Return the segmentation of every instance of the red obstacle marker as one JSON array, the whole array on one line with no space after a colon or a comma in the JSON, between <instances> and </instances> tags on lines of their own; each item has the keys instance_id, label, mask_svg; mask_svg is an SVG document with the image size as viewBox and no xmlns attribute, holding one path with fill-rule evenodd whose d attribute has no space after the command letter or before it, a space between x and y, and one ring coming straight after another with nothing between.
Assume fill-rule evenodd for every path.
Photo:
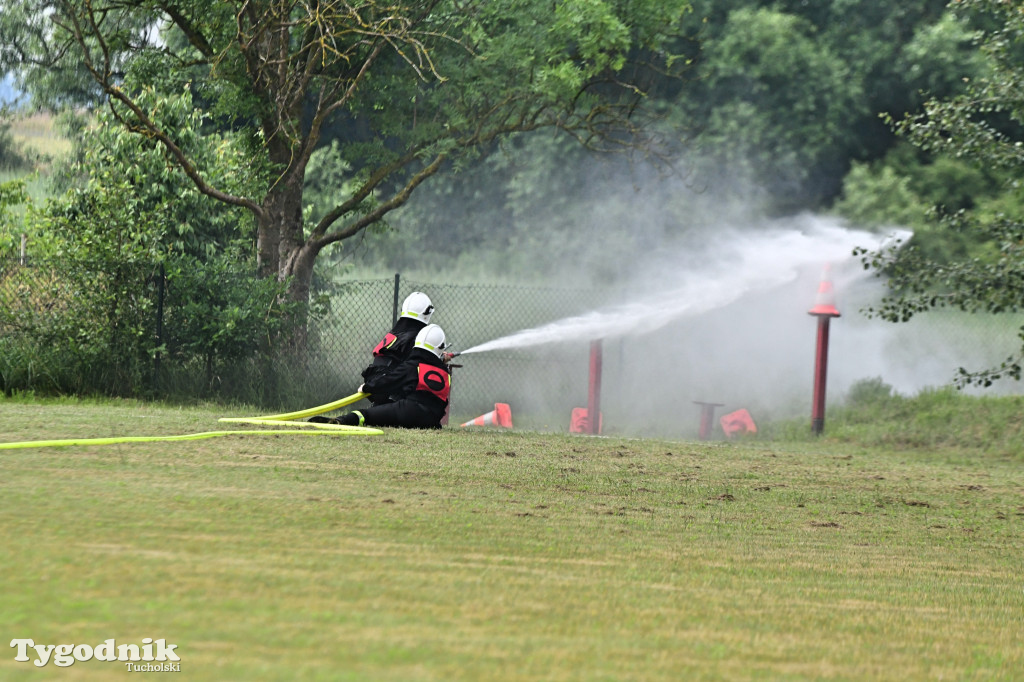
<instances>
[{"instance_id":1,"label":"red obstacle marker","mask_svg":"<svg viewBox=\"0 0 1024 682\"><path fill-rule=\"evenodd\" d=\"M726 436L729 437L746 433L757 433L757 427L747 409L740 409L722 416L720 420L720 424Z\"/></svg>"},{"instance_id":2,"label":"red obstacle marker","mask_svg":"<svg viewBox=\"0 0 1024 682\"><path fill-rule=\"evenodd\" d=\"M596 430L592 430L589 418L589 412L587 408L582 408L578 407L573 409L571 414L570 431L572 433L600 434L603 426L603 414L599 414L598 424Z\"/></svg>"}]
</instances>

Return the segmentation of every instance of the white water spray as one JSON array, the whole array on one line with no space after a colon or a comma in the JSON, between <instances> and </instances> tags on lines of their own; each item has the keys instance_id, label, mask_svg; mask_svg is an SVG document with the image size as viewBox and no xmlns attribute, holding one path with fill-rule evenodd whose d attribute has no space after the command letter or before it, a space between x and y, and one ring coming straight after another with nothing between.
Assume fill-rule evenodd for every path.
<instances>
[{"instance_id":1,"label":"white water spray","mask_svg":"<svg viewBox=\"0 0 1024 682\"><path fill-rule=\"evenodd\" d=\"M652 332L677 319L697 315L726 306L749 293L769 290L794 280L807 267L842 263L853 259L852 251L857 247L876 249L893 239L905 241L910 232L882 235L848 229L833 222L804 218L797 227L764 229L759 231L723 231L712 241L703 245L701 253L686 253L688 264L682 264L678 258L672 256L671 273L660 273L656 281L647 280L644 286L631 288L643 290L657 289L656 293L645 294L644 299L593 311L522 331L466 349L460 355L573 341L588 341L626 335Z\"/></svg>"}]
</instances>

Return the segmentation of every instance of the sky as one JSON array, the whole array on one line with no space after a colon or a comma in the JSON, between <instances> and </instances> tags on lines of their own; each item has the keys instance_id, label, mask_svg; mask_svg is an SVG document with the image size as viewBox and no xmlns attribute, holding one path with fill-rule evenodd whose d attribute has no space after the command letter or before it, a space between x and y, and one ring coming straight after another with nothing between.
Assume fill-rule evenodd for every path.
<instances>
[{"instance_id":1,"label":"sky","mask_svg":"<svg viewBox=\"0 0 1024 682\"><path fill-rule=\"evenodd\" d=\"M5 75L0 81L0 105L13 103L18 94L15 88L13 78L9 75Z\"/></svg>"}]
</instances>

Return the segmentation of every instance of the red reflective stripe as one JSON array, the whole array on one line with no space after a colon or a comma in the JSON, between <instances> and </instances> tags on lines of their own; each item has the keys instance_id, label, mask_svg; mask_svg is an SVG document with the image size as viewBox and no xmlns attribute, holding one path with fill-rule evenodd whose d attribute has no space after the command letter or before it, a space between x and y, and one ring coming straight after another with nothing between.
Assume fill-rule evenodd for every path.
<instances>
[{"instance_id":1,"label":"red reflective stripe","mask_svg":"<svg viewBox=\"0 0 1024 682\"><path fill-rule=\"evenodd\" d=\"M382 349L389 348L398 340L396 336L388 332L378 345L374 348L373 353L374 356L380 356Z\"/></svg>"},{"instance_id":2,"label":"red reflective stripe","mask_svg":"<svg viewBox=\"0 0 1024 682\"><path fill-rule=\"evenodd\" d=\"M446 372L438 367L426 364L420 363L417 368L418 376L417 390L426 391L435 395L444 401L448 401L450 390L450 375Z\"/></svg>"}]
</instances>

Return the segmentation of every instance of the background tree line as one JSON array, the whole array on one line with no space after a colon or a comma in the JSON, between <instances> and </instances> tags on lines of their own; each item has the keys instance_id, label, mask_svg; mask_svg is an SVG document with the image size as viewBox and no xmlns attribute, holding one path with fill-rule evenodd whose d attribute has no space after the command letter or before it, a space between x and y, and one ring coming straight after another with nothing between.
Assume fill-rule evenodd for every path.
<instances>
[{"instance_id":1,"label":"background tree line","mask_svg":"<svg viewBox=\"0 0 1024 682\"><path fill-rule=\"evenodd\" d=\"M985 18L953 11L942 1L904 5L838 2L741 2L697 2L684 20L678 49L690 60L683 78L663 82L651 97L673 165L598 156L551 135L519 139L477 164L476 172L450 176L433 185L396 220L400 228L365 245L368 263L387 262L399 267L452 268L453 258L513 277L525 268L543 268L546 274L556 273L562 259L545 256L579 251L595 216L618 216L620 229L600 228L622 249L642 251L667 236L673 238L709 229L709 223L750 220L752 216L782 216L803 211L835 212L860 227L909 226L920 232L917 241L934 254L949 258L964 253L965 239L930 229L929 208L941 205L953 210L989 200L1009 201L1007 188L966 159L924 152L899 136L891 123L920 112L928 98L951 98L992 66L975 41ZM598 252L587 257L604 278L616 270ZM635 219L635 206L657 201L660 211Z\"/></svg>"},{"instance_id":2,"label":"background tree line","mask_svg":"<svg viewBox=\"0 0 1024 682\"><path fill-rule=\"evenodd\" d=\"M37 105L62 106L73 153L51 163L51 197L24 210L25 193L9 182L0 190L0 247L9 255L15 233L30 233L34 253L106 260L110 267L134 257L175 264L174 273L204 268L253 273L268 283L262 307L284 294L299 305L294 322L348 270L361 269L460 278L560 277L572 261L572 277L613 280L629 268L630 258L670 241L693 239L718 224L807 211L834 212L861 227L911 226L916 235L897 260L879 253L873 264L895 275L941 264L970 263L1003 271L1003 281L975 277L970 289L948 278L913 292L914 276L894 277L895 297L878 312L896 318L945 302L983 301L1000 284L999 309L1015 309L1021 288L1006 285L1018 264L990 225L1016 226L1020 215L1014 149L1021 132L1013 77L1021 66L1019 23L1009 4L986 0L910 3L759 1L496 3L433 0L407 3L398 15L375 3L320 3L314 14L293 3L245 3L246 12L185 2L111 4L4 0L0 21L0 67L14 73ZM0 131L0 159L18 159L10 137ZM235 331L239 338L267 335L256 322ZM958 300L928 295L955 288L972 292ZM225 331L214 322L205 341Z\"/></svg>"}]
</instances>

